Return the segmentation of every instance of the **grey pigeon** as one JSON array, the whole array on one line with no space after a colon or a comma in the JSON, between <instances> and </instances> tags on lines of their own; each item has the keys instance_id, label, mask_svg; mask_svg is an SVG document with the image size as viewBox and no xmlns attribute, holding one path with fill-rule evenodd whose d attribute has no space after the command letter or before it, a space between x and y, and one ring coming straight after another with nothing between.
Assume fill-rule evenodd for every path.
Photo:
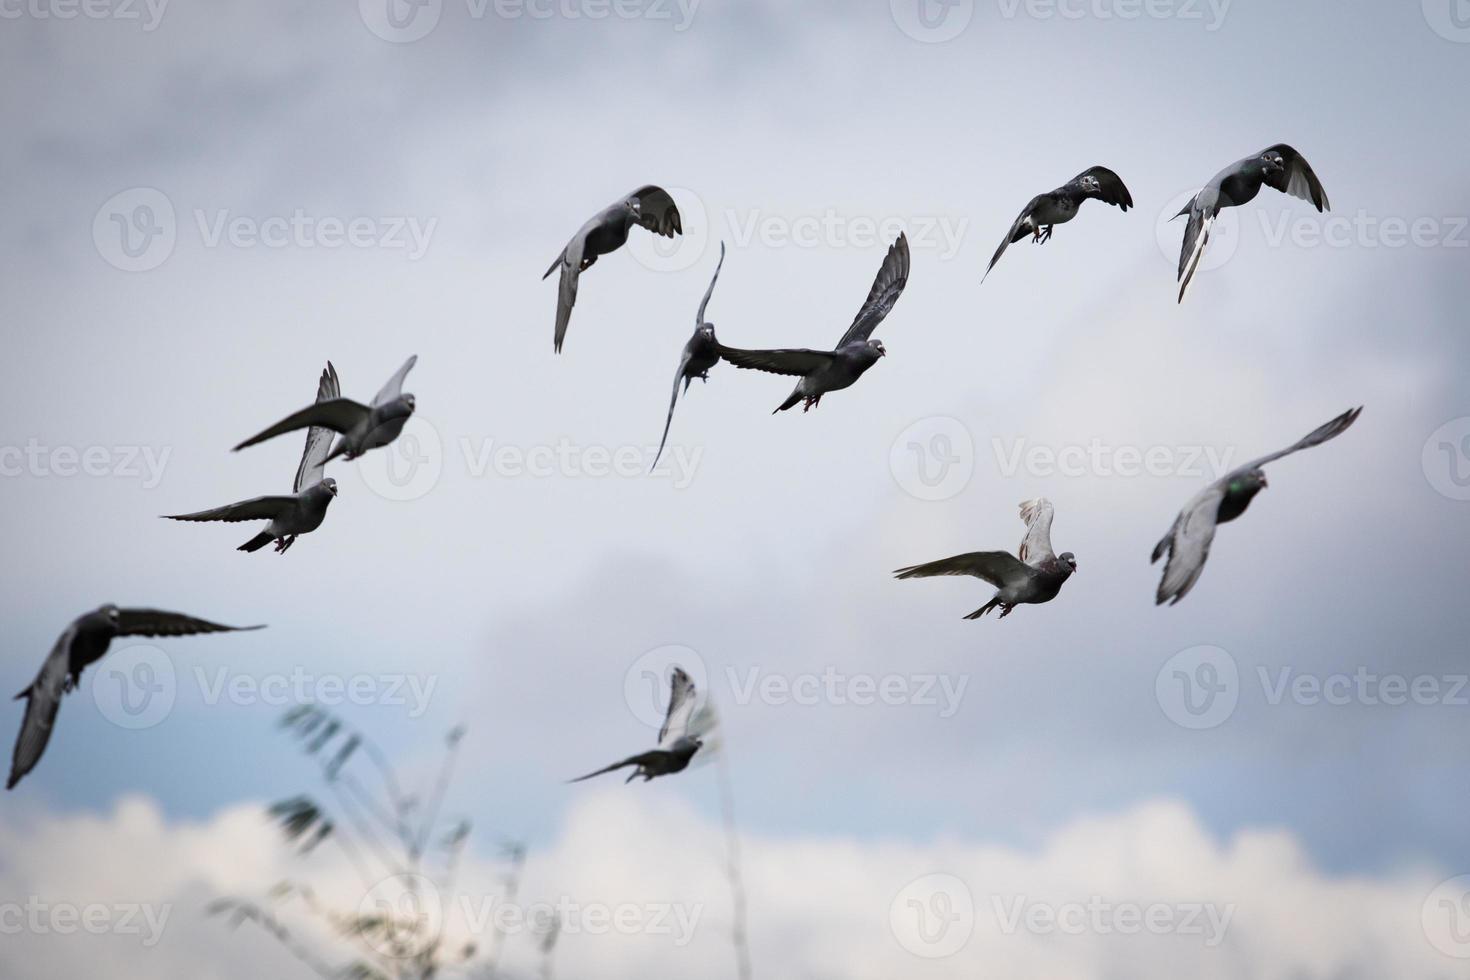
<instances>
[{"instance_id":1,"label":"grey pigeon","mask_svg":"<svg viewBox=\"0 0 1470 980\"><path fill-rule=\"evenodd\" d=\"M225 626L173 612L143 608L122 608L108 603L75 619L59 637L32 684L15 696L28 702L15 747L7 786L10 790L38 763L50 739L62 696L79 687L83 670L106 653L113 638L121 636L174 636L257 629L261 626L241 627Z\"/></svg>"},{"instance_id":2,"label":"grey pigeon","mask_svg":"<svg viewBox=\"0 0 1470 980\"><path fill-rule=\"evenodd\" d=\"M697 700L695 684L683 668L675 667L672 672L670 700L664 722L659 732L657 748L628 758L570 781L579 782L628 766L637 766L624 783L642 776L645 782L656 777L676 773L685 769L694 755L703 746L703 741L692 733L691 725L694 720Z\"/></svg>"},{"instance_id":3,"label":"grey pigeon","mask_svg":"<svg viewBox=\"0 0 1470 980\"><path fill-rule=\"evenodd\" d=\"M340 390L325 399L320 394L314 404L292 415L234 447L235 452L285 433L307 427L319 427L341 435L326 457L326 462L341 456L351 460L373 449L388 445L398 437L415 409L415 397L402 391L406 376L416 363L415 354L405 362L376 395L370 407L340 396ZM335 372L329 361L328 367L335 385Z\"/></svg>"},{"instance_id":4,"label":"grey pigeon","mask_svg":"<svg viewBox=\"0 0 1470 980\"><path fill-rule=\"evenodd\" d=\"M1151 563L1156 563L1167 551L1168 557L1156 595L1156 604L1177 604L1192 588L1202 572L1208 556L1217 525L1234 520L1243 514L1256 494L1268 486L1262 466L1277 459L1335 438L1352 425L1362 410L1361 406L1343 413L1285 449L1254 460L1228 473L1197 494L1176 517L1169 531L1157 544L1152 552Z\"/></svg>"},{"instance_id":5,"label":"grey pigeon","mask_svg":"<svg viewBox=\"0 0 1470 980\"><path fill-rule=\"evenodd\" d=\"M1055 224L1068 222L1076 216L1082 203L1092 197L1127 212L1133 203L1130 193L1118 175L1107 167L1094 166L1060 187L1033 198L1018 217L990 261L985 276L991 271L1009 245L1031 234L1033 243L1045 243L1051 236Z\"/></svg>"},{"instance_id":6,"label":"grey pigeon","mask_svg":"<svg viewBox=\"0 0 1470 980\"><path fill-rule=\"evenodd\" d=\"M863 306L833 351L802 349L747 350L718 346L721 357L738 368L802 377L790 395L773 413L786 410L803 401L804 412L817 405L824 394L849 387L887 352L881 341L869 337L891 310L905 287L910 267L910 254L906 235L902 233L888 252Z\"/></svg>"},{"instance_id":7,"label":"grey pigeon","mask_svg":"<svg viewBox=\"0 0 1470 980\"><path fill-rule=\"evenodd\" d=\"M978 619L997 606L1001 608L1000 619L1009 614L1016 605L1048 602L1057 596L1062 586L1078 568L1073 553L1054 554L1049 536L1055 508L1044 497L1020 503L1020 516L1028 527L1016 557L1003 551L976 552L895 570L898 579L947 575L968 575L980 578L997 587L994 598L964 619Z\"/></svg>"},{"instance_id":8,"label":"grey pigeon","mask_svg":"<svg viewBox=\"0 0 1470 980\"><path fill-rule=\"evenodd\" d=\"M1174 218L1189 216L1183 240L1177 277L1181 282L1178 301L1182 299L1197 269L1210 236L1210 231L1221 209L1246 204L1256 197L1263 185L1314 204L1319 213L1331 209L1323 186L1306 160L1292 147L1284 143L1275 145L1258 154L1235 162L1213 177Z\"/></svg>"},{"instance_id":9,"label":"grey pigeon","mask_svg":"<svg viewBox=\"0 0 1470 980\"><path fill-rule=\"evenodd\" d=\"M709 372L719 361L719 346L716 339L714 324L705 320L705 313L721 269L725 253L725 246L722 241L719 261L711 281L698 310L695 331L684 347L674 383L663 435L651 469L656 467L666 442L682 382L685 394L694 377L707 382Z\"/></svg>"},{"instance_id":10,"label":"grey pigeon","mask_svg":"<svg viewBox=\"0 0 1470 980\"><path fill-rule=\"evenodd\" d=\"M558 300L553 348L560 353L577 293L579 275L594 264L597 258L623 246L633 225L640 225L656 234L671 238L683 231L680 213L668 192L655 185L645 185L601 211L585 223L571 239L543 276L543 280L560 268Z\"/></svg>"},{"instance_id":11,"label":"grey pigeon","mask_svg":"<svg viewBox=\"0 0 1470 980\"><path fill-rule=\"evenodd\" d=\"M213 509L184 515L166 515L166 519L195 522L235 522L264 519L271 521L265 529L236 550L255 552L274 539L277 553L283 553L294 543L296 536L315 530L324 520L329 505L338 493L336 481L323 475L333 437L332 429L314 424L308 430L304 450L294 481L292 495L263 496ZM319 381L317 405L341 401L338 376L329 361Z\"/></svg>"}]
</instances>

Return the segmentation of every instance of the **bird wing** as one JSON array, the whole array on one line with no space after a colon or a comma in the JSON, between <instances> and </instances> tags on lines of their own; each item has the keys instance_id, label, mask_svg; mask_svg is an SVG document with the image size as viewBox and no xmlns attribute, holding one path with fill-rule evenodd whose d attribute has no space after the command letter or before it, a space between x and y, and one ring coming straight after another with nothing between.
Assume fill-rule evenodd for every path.
<instances>
[{"instance_id":1,"label":"bird wing","mask_svg":"<svg viewBox=\"0 0 1470 980\"><path fill-rule=\"evenodd\" d=\"M978 577L999 588L1009 585L1020 585L1036 574L1035 569L1006 552L994 551L968 553L919 565L897 569L894 574L901 579L921 577L962 575Z\"/></svg>"},{"instance_id":2,"label":"bird wing","mask_svg":"<svg viewBox=\"0 0 1470 980\"><path fill-rule=\"evenodd\" d=\"M702 326L705 321L705 314L721 269L725 255L725 243L721 241L720 257L710 283L699 307L695 324L696 328Z\"/></svg>"},{"instance_id":3,"label":"bird wing","mask_svg":"<svg viewBox=\"0 0 1470 980\"><path fill-rule=\"evenodd\" d=\"M293 484L293 491L298 492L323 480L327 459L335 433L325 426L312 426L308 429L302 457ZM330 360L320 379L317 396L317 404L340 397L340 383L335 369Z\"/></svg>"},{"instance_id":4,"label":"bird wing","mask_svg":"<svg viewBox=\"0 0 1470 980\"><path fill-rule=\"evenodd\" d=\"M1330 209L1328 198L1320 181L1304 157L1291 146L1283 143L1275 145L1264 151L1262 155L1275 152L1281 155L1285 166L1282 172L1268 177L1266 183L1275 189L1289 195L1312 203L1319 212Z\"/></svg>"},{"instance_id":5,"label":"bird wing","mask_svg":"<svg viewBox=\"0 0 1470 980\"><path fill-rule=\"evenodd\" d=\"M385 384L374 398L372 405L378 407L394 401L401 397L403 385L407 375L416 364L417 356L412 354L406 361Z\"/></svg>"},{"instance_id":6,"label":"bird wing","mask_svg":"<svg viewBox=\"0 0 1470 980\"><path fill-rule=\"evenodd\" d=\"M666 419L666 423L656 455L650 470L656 467L666 443L667 437L670 430L672 418L677 401L681 384L684 380L684 375L692 356L691 343L684 348L674 380L670 403Z\"/></svg>"},{"instance_id":7,"label":"bird wing","mask_svg":"<svg viewBox=\"0 0 1470 980\"><path fill-rule=\"evenodd\" d=\"M1054 505L1046 498L1038 498L1020 503L1020 516L1028 528L1018 551L1019 560L1031 566L1037 566L1055 557L1050 538L1050 533L1054 512Z\"/></svg>"},{"instance_id":8,"label":"bird wing","mask_svg":"<svg viewBox=\"0 0 1470 980\"><path fill-rule=\"evenodd\" d=\"M676 665L672 670L670 700L665 719L658 736L658 746L664 748L688 734L690 724L696 708L697 690L689 674Z\"/></svg>"},{"instance_id":9,"label":"bird wing","mask_svg":"<svg viewBox=\"0 0 1470 980\"><path fill-rule=\"evenodd\" d=\"M1079 183L1084 177L1091 176L1097 180L1100 188L1098 193L1092 196L1108 204L1117 206L1125 212L1134 204L1130 193L1120 177L1111 169L1098 165L1090 168L1077 176L1071 183Z\"/></svg>"},{"instance_id":10,"label":"bird wing","mask_svg":"<svg viewBox=\"0 0 1470 980\"><path fill-rule=\"evenodd\" d=\"M1191 590L1203 570L1215 532L1218 509L1225 495L1225 485L1218 481L1197 494L1180 513L1170 531L1155 547L1150 563L1155 562L1167 551L1169 556L1156 595L1156 604L1177 603Z\"/></svg>"},{"instance_id":11,"label":"bird wing","mask_svg":"<svg viewBox=\"0 0 1470 980\"><path fill-rule=\"evenodd\" d=\"M1345 412L1319 427L1289 447L1256 459L1238 468L1220 482L1228 483L1231 477L1239 473L1252 471L1268 463L1301 450L1321 444L1338 436L1355 422L1362 410L1362 406Z\"/></svg>"},{"instance_id":12,"label":"bird wing","mask_svg":"<svg viewBox=\"0 0 1470 980\"><path fill-rule=\"evenodd\" d=\"M606 773L611 772L630 765L637 765L643 760L644 754L631 756L623 760L569 781L573 783L587 780Z\"/></svg>"},{"instance_id":13,"label":"bird wing","mask_svg":"<svg viewBox=\"0 0 1470 980\"><path fill-rule=\"evenodd\" d=\"M564 253L559 278L557 307L554 338L554 351L560 352L569 323L572 310L576 300L581 264L585 251L585 236L580 232L569 243Z\"/></svg>"},{"instance_id":14,"label":"bird wing","mask_svg":"<svg viewBox=\"0 0 1470 980\"><path fill-rule=\"evenodd\" d=\"M855 341L866 341L891 310L905 287L910 269L910 253L906 233L901 233L886 255L865 302L852 323L837 345L837 350Z\"/></svg>"},{"instance_id":15,"label":"bird wing","mask_svg":"<svg viewBox=\"0 0 1470 980\"><path fill-rule=\"evenodd\" d=\"M801 349L746 350L718 345L719 355L737 368L758 370L770 373L793 376L805 376L826 367L833 361L835 356L833 352Z\"/></svg>"},{"instance_id":16,"label":"bird wing","mask_svg":"<svg viewBox=\"0 0 1470 980\"><path fill-rule=\"evenodd\" d=\"M288 432L313 426L321 426L338 433L347 433L370 413L369 408L349 399L339 398L318 402L293 414L234 447L235 452Z\"/></svg>"},{"instance_id":17,"label":"bird wing","mask_svg":"<svg viewBox=\"0 0 1470 980\"><path fill-rule=\"evenodd\" d=\"M1177 301L1181 301L1197 269L1210 235L1210 231L1219 211L1219 189L1213 185L1203 189L1195 196L1187 210L1189 217L1182 244L1178 273L1181 284Z\"/></svg>"},{"instance_id":18,"label":"bird wing","mask_svg":"<svg viewBox=\"0 0 1470 980\"><path fill-rule=\"evenodd\" d=\"M179 636L221 632L257 630L264 627L259 625L246 627L237 627L220 624L179 613L149 608L123 608L119 610L118 636Z\"/></svg>"},{"instance_id":19,"label":"bird wing","mask_svg":"<svg viewBox=\"0 0 1470 980\"><path fill-rule=\"evenodd\" d=\"M253 520L272 519L282 512L295 504L296 498L292 496L273 495L275 496L262 496L212 509L181 515L164 515L166 519L195 522L239 522Z\"/></svg>"},{"instance_id":20,"label":"bird wing","mask_svg":"<svg viewBox=\"0 0 1470 980\"><path fill-rule=\"evenodd\" d=\"M639 202L640 210L639 224L655 234L667 237L672 237L683 232L681 216L673 199L669 193L657 185L645 185L627 196Z\"/></svg>"},{"instance_id":21,"label":"bird wing","mask_svg":"<svg viewBox=\"0 0 1470 980\"><path fill-rule=\"evenodd\" d=\"M1041 200L1041 195L1032 199L1017 217L994 254L982 278L982 283L1010 244L1025 236L1025 223Z\"/></svg>"},{"instance_id":22,"label":"bird wing","mask_svg":"<svg viewBox=\"0 0 1470 980\"><path fill-rule=\"evenodd\" d=\"M61 699L64 693L68 675L70 647L76 635L76 624L72 623L57 641L32 685L16 696L17 700L24 698L27 704L22 723L13 752L12 765L6 788L11 789L38 763L50 739Z\"/></svg>"}]
</instances>

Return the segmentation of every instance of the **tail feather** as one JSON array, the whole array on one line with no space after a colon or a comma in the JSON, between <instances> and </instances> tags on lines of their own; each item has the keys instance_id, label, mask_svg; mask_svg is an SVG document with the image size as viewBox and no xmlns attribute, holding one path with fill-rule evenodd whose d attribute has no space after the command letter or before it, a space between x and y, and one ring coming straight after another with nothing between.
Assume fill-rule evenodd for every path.
<instances>
[{"instance_id":1,"label":"tail feather","mask_svg":"<svg viewBox=\"0 0 1470 980\"><path fill-rule=\"evenodd\" d=\"M562 265L564 253L558 255L546 272L542 277L543 281L547 278Z\"/></svg>"},{"instance_id":2,"label":"tail feather","mask_svg":"<svg viewBox=\"0 0 1470 980\"><path fill-rule=\"evenodd\" d=\"M967 620L975 620L984 616L994 608L1000 604L1000 599L997 597L992 599L979 609L963 618Z\"/></svg>"},{"instance_id":3,"label":"tail feather","mask_svg":"<svg viewBox=\"0 0 1470 980\"><path fill-rule=\"evenodd\" d=\"M247 552L255 552L271 542L274 538L272 534L263 531L241 546L236 550Z\"/></svg>"},{"instance_id":4,"label":"tail feather","mask_svg":"<svg viewBox=\"0 0 1470 980\"><path fill-rule=\"evenodd\" d=\"M787 410L793 407L803 400L798 388L785 401L774 410L772 414Z\"/></svg>"}]
</instances>

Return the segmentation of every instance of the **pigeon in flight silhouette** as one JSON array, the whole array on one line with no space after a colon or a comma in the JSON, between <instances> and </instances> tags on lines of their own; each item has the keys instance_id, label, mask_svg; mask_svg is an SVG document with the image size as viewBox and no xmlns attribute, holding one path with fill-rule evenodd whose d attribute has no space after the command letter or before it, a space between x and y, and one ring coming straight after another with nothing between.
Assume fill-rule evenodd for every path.
<instances>
[{"instance_id":1,"label":"pigeon in flight silhouette","mask_svg":"<svg viewBox=\"0 0 1470 980\"><path fill-rule=\"evenodd\" d=\"M621 761L570 781L579 782L629 766L636 767L624 783L642 776L645 782L654 778L683 771L704 742L691 730L696 710L697 692L692 679L682 668L676 667L672 671L670 700L665 719L658 736L658 748L626 758Z\"/></svg>"},{"instance_id":2,"label":"pigeon in flight silhouette","mask_svg":"<svg viewBox=\"0 0 1470 980\"><path fill-rule=\"evenodd\" d=\"M686 394L693 379L697 378L707 382L708 373L719 361L719 346L716 339L714 324L705 320L705 313L718 278L725 254L725 246L722 241L719 262L697 313L694 333L684 347L674 383L664 431L651 469L655 468L666 443L675 407L679 396L681 383Z\"/></svg>"},{"instance_id":3,"label":"pigeon in flight silhouette","mask_svg":"<svg viewBox=\"0 0 1470 980\"><path fill-rule=\"evenodd\" d=\"M1092 197L1127 212L1133 203L1130 193L1118 175L1107 167L1094 166L1060 187L1035 197L1025 207L992 257L982 282L999 260L1009 245L1031 234L1033 243L1042 244L1050 239L1055 224L1068 222L1076 216L1082 203Z\"/></svg>"}]
</instances>

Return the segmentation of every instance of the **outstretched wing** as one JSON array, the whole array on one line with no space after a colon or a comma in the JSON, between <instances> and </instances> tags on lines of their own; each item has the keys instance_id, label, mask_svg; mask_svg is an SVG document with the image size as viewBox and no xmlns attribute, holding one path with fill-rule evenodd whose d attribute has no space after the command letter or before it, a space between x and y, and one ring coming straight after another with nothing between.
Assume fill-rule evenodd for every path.
<instances>
[{"instance_id":1,"label":"outstretched wing","mask_svg":"<svg viewBox=\"0 0 1470 980\"><path fill-rule=\"evenodd\" d=\"M834 359L834 353L806 349L745 350L718 345L720 357L738 368L749 369L790 376L804 376L828 366Z\"/></svg>"},{"instance_id":2,"label":"outstretched wing","mask_svg":"<svg viewBox=\"0 0 1470 980\"><path fill-rule=\"evenodd\" d=\"M678 397L681 383L685 383L685 372L691 359L691 350L687 344L681 358L674 380L665 428L650 471L656 467L666 443Z\"/></svg>"},{"instance_id":3,"label":"outstretched wing","mask_svg":"<svg viewBox=\"0 0 1470 980\"><path fill-rule=\"evenodd\" d=\"M295 505L294 496L263 496L208 510L181 515L164 515L165 519L195 522L239 522L253 520L273 519L278 514Z\"/></svg>"},{"instance_id":4,"label":"outstretched wing","mask_svg":"<svg viewBox=\"0 0 1470 980\"><path fill-rule=\"evenodd\" d=\"M704 324L706 311L717 281L722 266L726 251L724 242L721 241L720 257L710 283L699 307L695 325L697 329Z\"/></svg>"},{"instance_id":5,"label":"outstretched wing","mask_svg":"<svg viewBox=\"0 0 1470 980\"><path fill-rule=\"evenodd\" d=\"M672 671L670 700L665 719L658 736L658 744L662 749L688 734L690 724L695 712L697 697L697 690L690 676L682 668L675 666Z\"/></svg>"},{"instance_id":6,"label":"outstretched wing","mask_svg":"<svg viewBox=\"0 0 1470 980\"><path fill-rule=\"evenodd\" d=\"M1330 209L1328 198L1320 181L1304 157L1291 146L1283 143L1274 145L1263 152L1262 156L1272 153L1280 154L1285 167L1282 171L1267 178L1268 185L1286 194L1312 203L1319 212Z\"/></svg>"},{"instance_id":7,"label":"outstretched wing","mask_svg":"<svg viewBox=\"0 0 1470 980\"><path fill-rule=\"evenodd\" d=\"M338 433L347 433L371 411L365 406L351 400L340 397L326 401L318 402L289 416L285 419L237 445L234 452L294 430L316 426L321 426Z\"/></svg>"},{"instance_id":8,"label":"outstretched wing","mask_svg":"<svg viewBox=\"0 0 1470 980\"><path fill-rule=\"evenodd\" d=\"M982 278L982 283L998 261L1009 245L1023 238L1030 230L1034 229L1034 225L1028 225L1028 220L1042 197L1038 196L1030 201L1014 222L994 254Z\"/></svg>"},{"instance_id":9,"label":"outstretched wing","mask_svg":"<svg viewBox=\"0 0 1470 980\"><path fill-rule=\"evenodd\" d=\"M260 629L264 626L237 627L220 624L179 613L149 608L123 608L119 610L118 636L179 636L232 631L246 631Z\"/></svg>"},{"instance_id":10,"label":"outstretched wing","mask_svg":"<svg viewBox=\"0 0 1470 980\"><path fill-rule=\"evenodd\" d=\"M1362 410L1362 406L1345 412L1319 427L1289 447L1254 460L1237 469L1232 474L1254 470L1268 463L1301 450L1313 447L1335 438L1347 429L1356 421ZM1231 477L1227 475L1222 482L1228 483Z\"/></svg>"},{"instance_id":11,"label":"outstretched wing","mask_svg":"<svg viewBox=\"0 0 1470 980\"><path fill-rule=\"evenodd\" d=\"M293 491L298 492L323 480L327 459L335 433L325 426L313 426L308 429L302 457L293 484ZM317 396L317 404L340 397L340 383L335 369L330 360L320 379Z\"/></svg>"},{"instance_id":12,"label":"outstretched wing","mask_svg":"<svg viewBox=\"0 0 1470 980\"><path fill-rule=\"evenodd\" d=\"M1181 302L1202 258L1203 252L1208 243L1211 229L1218 213L1219 190L1213 186L1202 189L1187 208L1189 218L1182 244L1178 273L1181 283L1177 301Z\"/></svg>"},{"instance_id":13,"label":"outstretched wing","mask_svg":"<svg viewBox=\"0 0 1470 980\"><path fill-rule=\"evenodd\" d=\"M1020 516L1028 528L1018 551L1019 560L1031 566L1037 566L1055 557L1050 538L1050 533L1054 512L1054 505L1046 498L1037 498L1020 504Z\"/></svg>"},{"instance_id":14,"label":"outstretched wing","mask_svg":"<svg viewBox=\"0 0 1470 980\"><path fill-rule=\"evenodd\" d=\"M573 783L587 780L606 773L611 772L630 765L638 765L645 756L641 754L629 757L621 761L568 781Z\"/></svg>"},{"instance_id":15,"label":"outstretched wing","mask_svg":"<svg viewBox=\"0 0 1470 980\"><path fill-rule=\"evenodd\" d=\"M564 253L561 265L558 289L558 300L555 325L554 342L554 351L560 353L576 299L581 265L585 251L585 237L580 231L569 243Z\"/></svg>"},{"instance_id":16,"label":"outstretched wing","mask_svg":"<svg viewBox=\"0 0 1470 980\"><path fill-rule=\"evenodd\" d=\"M919 565L897 569L894 573L898 579L940 576L972 576L980 578L999 588L1023 583L1036 574L1034 569L1006 552L993 551L968 553Z\"/></svg>"},{"instance_id":17,"label":"outstretched wing","mask_svg":"<svg viewBox=\"0 0 1470 980\"><path fill-rule=\"evenodd\" d=\"M407 375L416 363L417 355L412 355L385 384L375 397L372 403L374 407L382 406L398 399L402 394L402 389Z\"/></svg>"},{"instance_id":18,"label":"outstretched wing","mask_svg":"<svg viewBox=\"0 0 1470 980\"><path fill-rule=\"evenodd\" d=\"M640 213L638 223L653 233L670 238L682 232L682 220L674 200L668 192L656 185L647 185L631 193L628 197L639 201Z\"/></svg>"},{"instance_id":19,"label":"outstretched wing","mask_svg":"<svg viewBox=\"0 0 1470 980\"><path fill-rule=\"evenodd\" d=\"M1134 204L1130 193L1120 177L1111 169L1098 165L1090 168L1077 176L1071 183L1076 184L1086 177L1090 176L1096 179L1099 185L1099 191L1089 195L1108 204L1116 206L1125 212Z\"/></svg>"},{"instance_id":20,"label":"outstretched wing","mask_svg":"<svg viewBox=\"0 0 1470 980\"><path fill-rule=\"evenodd\" d=\"M901 233L886 255L865 302L853 322L837 345L837 350L855 341L865 341L889 313L905 287L910 269L910 253L906 233Z\"/></svg>"},{"instance_id":21,"label":"outstretched wing","mask_svg":"<svg viewBox=\"0 0 1470 980\"><path fill-rule=\"evenodd\" d=\"M1156 604L1177 603L1190 591L1202 572L1215 533L1217 512L1225 494L1225 485L1217 482L1196 495L1178 516L1169 533L1156 544L1150 562L1157 562L1166 551L1169 556L1156 595Z\"/></svg>"},{"instance_id":22,"label":"outstretched wing","mask_svg":"<svg viewBox=\"0 0 1470 980\"><path fill-rule=\"evenodd\" d=\"M64 693L68 675L69 651L76 634L76 626L73 622L57 641L32 685L15 697L24 700L28 701L13 753L12 764L6 788L11 789L38 763L50 739L61 699Z\"/></svg>"}]
</instances>

